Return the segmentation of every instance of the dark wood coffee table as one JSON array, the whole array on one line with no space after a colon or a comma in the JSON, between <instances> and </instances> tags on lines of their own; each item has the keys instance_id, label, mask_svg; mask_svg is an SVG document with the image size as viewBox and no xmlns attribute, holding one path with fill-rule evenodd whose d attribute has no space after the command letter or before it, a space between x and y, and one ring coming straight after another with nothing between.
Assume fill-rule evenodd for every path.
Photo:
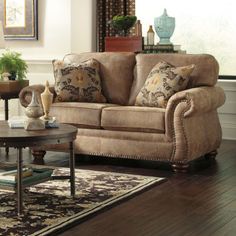
<instances>
[{"instance_id":1,"label":"dark wood coffee table","mask_svg":"<svg viewBox=\"0 0 236 236\"><path fill-rule=\"evenodd\" d=\"M22 197L23 192L22 179L22 148L29 147L36 147L42 146L46 144L54 144L69 143L70 160L69 164L70 168L70 175L62 177L65 178L70 179L71 195L74 196L75 194L75 173L74 152L73 141L75 140L77 132L77 128L73 126L64 124L60 124L58 128L53 128L37 131L27 131L23 129L13 129L9 127L7 121L0 121L0 147L13 147L17 149L17 198L18 214L21 215L23 210L23 201Z\"/></svg>"}]
</instances>

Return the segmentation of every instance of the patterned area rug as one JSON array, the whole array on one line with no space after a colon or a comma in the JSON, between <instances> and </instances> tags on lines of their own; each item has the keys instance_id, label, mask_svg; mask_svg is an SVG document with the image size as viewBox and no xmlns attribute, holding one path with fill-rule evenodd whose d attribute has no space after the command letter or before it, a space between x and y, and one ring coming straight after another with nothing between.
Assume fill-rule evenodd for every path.
<instances>
[{"instance_id":1,"label":"patterned area rug","mask_svg":"<svg viewBox=\"0 0 236 236\"><path fill-rule=\"evenodd\" d=\"M76 170L76 196L74 199L70 197L70 185L68 180L54 180L39 184L29 188L29 192L24 195L24 215L18 217L17 214L15 194L11 192L0 191L0 235L16 236L29 235L56 235L59 231L61 232L85 219L94 213L119 201L134 195L139 192L157 183L163 182L163 178L152 177L114 173L85 170ZM68 174L69 169L65 168L61 168L54 171L54 175L63 175Z\"/></svg>"}]
</instances>

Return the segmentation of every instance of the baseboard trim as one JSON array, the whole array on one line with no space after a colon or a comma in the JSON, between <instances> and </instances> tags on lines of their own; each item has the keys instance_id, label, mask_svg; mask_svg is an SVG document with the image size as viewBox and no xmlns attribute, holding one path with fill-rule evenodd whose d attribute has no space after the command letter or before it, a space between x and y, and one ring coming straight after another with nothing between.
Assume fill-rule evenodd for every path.
<instances>
[{"instance_id":1,"label":"baseboard trim","mask_svg":"<svg viewBox=\"0 0 236 236\"><path fill-rule=\"evenodd\" d=\"M227 140L236 141L236 138L228 137L222 137L223 140Z\"/></svg>"},{"instance_id":2,"label":"baseboard trim","mask_svg":"<svg viewBox=\"0 0 236 236\"><path fill-rule=\"evenodd\" d=\"M223 138L223 139L228 140L236 140L236 124L225 123L221 123Z\"/></svg>"}]
</instances>

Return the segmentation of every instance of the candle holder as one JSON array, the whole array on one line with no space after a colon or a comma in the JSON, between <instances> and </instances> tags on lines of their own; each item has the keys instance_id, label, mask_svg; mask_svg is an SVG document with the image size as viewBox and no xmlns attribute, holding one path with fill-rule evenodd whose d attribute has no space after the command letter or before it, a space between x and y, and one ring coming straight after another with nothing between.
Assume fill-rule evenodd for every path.
<instances>
[{"instance_id":1,"label":"candle holder","mask_svg":"<svg viewBox=\"0 0 236 236\"><path fill-rule=\"evenodd\" d=\"M45 88L44 92L41 95L41 99L43 107L44 115L42 118L43 119L46 121L49 121L53 119L50 115L49 117L50 108L52 104L53 98L53 94L50 92L49 87L49 83L50 82L46 81Z\"/></svg>"}]
</instances>

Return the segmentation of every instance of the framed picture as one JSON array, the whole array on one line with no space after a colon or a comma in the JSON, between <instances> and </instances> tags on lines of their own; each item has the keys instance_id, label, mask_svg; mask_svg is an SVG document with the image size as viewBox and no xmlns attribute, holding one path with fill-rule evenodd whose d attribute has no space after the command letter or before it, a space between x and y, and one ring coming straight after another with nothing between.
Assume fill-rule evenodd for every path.
<instances>
[{"instance_id":1,"label":"framed picture","mask_svg":"<svg viewBox=\"0 0 236 236\"><path fill-rule=\"evenodd\" d=\"M2 21L3 26L4 36L6 40L38 40L38 1L36 0L0 0L0 21Z\"/></svg>"}]
</instances>

